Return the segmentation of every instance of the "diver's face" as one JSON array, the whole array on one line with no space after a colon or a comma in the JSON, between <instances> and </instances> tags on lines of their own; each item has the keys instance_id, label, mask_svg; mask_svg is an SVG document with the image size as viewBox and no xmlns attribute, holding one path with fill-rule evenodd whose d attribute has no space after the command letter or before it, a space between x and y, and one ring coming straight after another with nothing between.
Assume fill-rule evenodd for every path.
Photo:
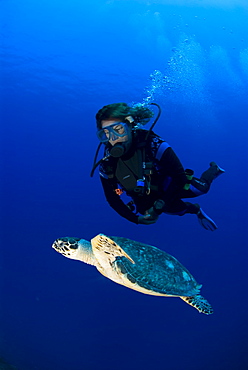
<instances>
[{"instance_id":1,"label":"diver's face","mask_svg":"<svg viewBox=\"0 0 248 370\"><path fill-rule=\"evenodd\" d=\"M101 123L102 128L104 131L109 140L109 142L113 147L116 143L127 142L129 138L128 135L129 134L122 136L117 136L119 135L117 134L122 135L125 133L125 129L120 119L117 118L115 119L102 120ZM107 128L109 127L107 126L111 126L111 130ZM116 135L112 133L116 131ZM116 126L115 124L116 122Z\"/></svg>"}]
</instances>

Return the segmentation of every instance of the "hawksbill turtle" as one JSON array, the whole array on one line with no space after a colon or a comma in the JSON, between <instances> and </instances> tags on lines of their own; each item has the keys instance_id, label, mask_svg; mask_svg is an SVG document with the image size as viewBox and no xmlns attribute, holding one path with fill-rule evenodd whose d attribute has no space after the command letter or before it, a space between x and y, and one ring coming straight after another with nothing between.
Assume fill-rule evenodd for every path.
<instances>
[{"instance_id":1,"label":"hawksbill turtle","mask_svg":"<svg viewBox=\"0 0 248 370\"><path fill-rule=\"evenodd\" d=\"M180 298L190 305L194 307L200 312L208 315L213 313L212 307L205 298L200 295L201 284L200 286L191 274L177 259L156 247L135 241L122 237L108 237L102 234L99 234L89 241L83 239L72 237L65 237L57 239L52 246L56 251L68 258L81 261L95 266L102 275L117 283L145 294Z\"/></svg>"}]
</instances>

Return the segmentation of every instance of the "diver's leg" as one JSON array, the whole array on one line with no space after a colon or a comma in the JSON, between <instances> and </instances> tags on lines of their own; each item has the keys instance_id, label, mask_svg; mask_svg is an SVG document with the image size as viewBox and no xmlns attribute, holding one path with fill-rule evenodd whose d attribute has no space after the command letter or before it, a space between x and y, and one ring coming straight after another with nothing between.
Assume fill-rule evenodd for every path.
<instances>
[{"instance_id":1,"label":"diver's leg","mask_svg":"<svg viewBox=\"0 0 248 370\"><path fill-rule=\"evenodd\" d=\"M201 179L198 179L194 177L193 178L191 182L190 189L195 195L196 196L200 195L205 194L209 191L211 183L219 176L225 172L225 170L219 167L215 162L210 162L210 166L207 170L203 172L200 178Z\"/></svg>"}]
</instances>

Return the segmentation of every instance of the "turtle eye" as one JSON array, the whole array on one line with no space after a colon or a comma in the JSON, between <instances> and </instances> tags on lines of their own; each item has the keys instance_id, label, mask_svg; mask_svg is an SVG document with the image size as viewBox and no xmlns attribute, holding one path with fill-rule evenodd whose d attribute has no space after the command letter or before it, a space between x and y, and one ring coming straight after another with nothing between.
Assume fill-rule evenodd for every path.
<instances>
[{"instance_id":1,"label":"turtle eye","mask_svg":"<svg viewBox=\"0 0 248 370\"><path fill-rule=\"evenodd\" d=\"M74 243L70 245L70 248L73 249L77 249L78 248L78 244L76 243Z\"/></svg>"}]
</instances>

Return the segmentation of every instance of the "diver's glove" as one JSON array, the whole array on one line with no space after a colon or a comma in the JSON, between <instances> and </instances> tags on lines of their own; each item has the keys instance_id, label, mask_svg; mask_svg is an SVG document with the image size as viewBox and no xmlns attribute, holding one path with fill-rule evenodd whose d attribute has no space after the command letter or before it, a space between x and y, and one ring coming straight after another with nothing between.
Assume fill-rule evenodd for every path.
<instances>
[{"instance_id":1,"label":"diver's glove","mask_svg":"<svg viewBox=\"0 0 248 370\"><path fill-rule=\"evenodd\" d=\"M147 225L153 224L157 221L157 217L156 219L152 218L151 218L150 214L144 214L146 215L138 216L138 224L142 224Z\"/></svg>"},{"instance_id":2,"label":"diver's glove","mask_svg":"<svg viewBox=\"0 0 248 370\"><path fill-rule=\"evenodd\" d=\"M154 214L160 215L163 211L164 205L165 207L165 202L161 199L159 199L155 201L153 207L152 207L154 212L156 213Z\"/></svg>"},{"instance_id":3,"label":"diver's glove","mask_svg":"<svg viewBox=\"0 0 248 370\"><path fill-rule=\"evenodd\" d=\"M159 199L158 199L150 209L145 212L147 213L143 216L139 216L138 219L138 224L145 224L147 225L155 223L158 220L159 216L162 212L162 210L165 204L163 200Z\"/></svg>"},{"instance_id":4,"label":"diver's glove","mask_svg":"<svg viewBox=\"0 0 248 370\"><path fill-rule=\"evenodd\" d=\"M212 231L216 230L217 228L217 226L215 222L208 216L206 214L200 207L198 204L199 208L199 210L197 214L198 220L201 226L207 230Z\"/></svg>"},{"instance_id":5,"label":"diver's glove","mask_svg":"<svg viewBox=\"0 0 248 370\"><path fill-rule=\"evenodd\" d=\"M159 199L155 201L154 204L147 212L151 217L151 218L158 219L159 215L160 216L163 211L163 210L165 203L162 199Z\"/></svg>"}]
</instances>

